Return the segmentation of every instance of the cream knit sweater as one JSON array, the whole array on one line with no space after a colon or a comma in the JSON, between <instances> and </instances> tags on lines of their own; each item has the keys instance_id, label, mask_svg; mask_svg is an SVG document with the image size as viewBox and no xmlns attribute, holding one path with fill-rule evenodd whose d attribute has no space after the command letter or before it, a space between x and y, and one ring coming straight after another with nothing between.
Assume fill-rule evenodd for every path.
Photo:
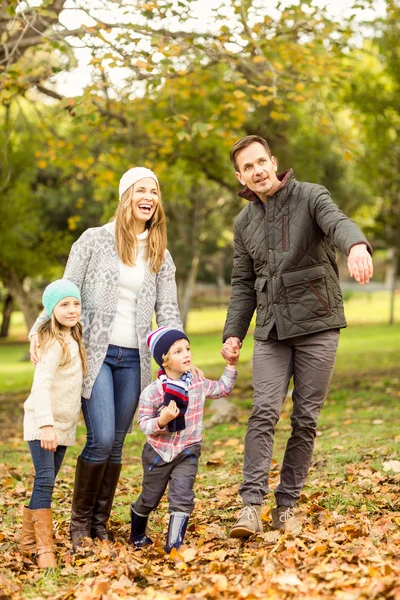
<instances>
[{"instance_id":1,"label":"cream knit sweater","mask_svg":"<svg viewBox=\"0 0 400 600\"><path fill-rule=\"evenodd\" d=\"M40 428L49 425L54 426L58 445L69 446L75 444L75 435L81 407L81 391L83 378L81 361L78 343L69 335L67 340L71 356L71 361L61 368L60 364L62 353L61 346L57 340L48 347L38 363L35 370L33 383L30 395L24 404L24 441L41 440Z\"/></svg>"}]
</instances>

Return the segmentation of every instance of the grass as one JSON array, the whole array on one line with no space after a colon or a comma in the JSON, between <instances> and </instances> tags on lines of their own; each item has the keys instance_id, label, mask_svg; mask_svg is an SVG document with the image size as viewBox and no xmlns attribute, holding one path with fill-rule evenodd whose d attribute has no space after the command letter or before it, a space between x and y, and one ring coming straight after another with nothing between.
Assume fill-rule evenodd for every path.
<instances>
[{"instance_id":1,"label":"grass","mask_svg":"<svg viewBox=\"0 0 400 600\"><path fill-rule=\"evenodd\" d=\"M398 459L400 440L398 425L400 421L400 326L375 325L350 326L341 332L337 361L331 388L320 418L312 467L298 507L318 507L342 515L361 513L372 520L399 510L398 495L387 493L388 485L379 483L384 474L384 461ZM27 349L26 343L0 344L0 455L2 498L0 505L1 530L8 532L4 542L0 534L0 549L12 547L18 537L21 505L30 494L33 478L31 459L22 438L22 408L32 377L32 368L29 362L20 362ZM251 372L252 338L249 334L243 346L238 382L231 399L238 407L238 423L222 424L206 429L196 488L196 524L201 527L203 523L218 522L224 530L228 530L240 505L235 494L227 503L221 502L219 494L241 482L245 431L252 404ZM200 311L190 317L189 328L195 364L204 369L206 376L217 378L222 371L223 362L220 352L223 315L218 311ZM139 493L141 478L141 453L144 437L135 425L124 446L124 467L113 510L113 525L123 536L127 535L130 503ZM55 491L54 512L58 525L59 544L63 545L68 538L68 520L76 459L85 442L85 428L82 420L79 426L76 445L68 450ZM85 576L76 567L76 572L63 570L37 578L23 580L23 598L33 598L54 595L62 589L66 590ZM279 470L290 429L291 401L288 397L283 406L281 418L277 426L270 482L272 490L279 480ZM165 531L165 516L167 504L164 498L159 510L151 516L150 525L155 533ZM205 422L210 417L210 403L206 403ZM266 505L272 505L273 497L271 493L266 500ZM207 328L207 313L211 319Z\"/></svg>"}]
</instances>

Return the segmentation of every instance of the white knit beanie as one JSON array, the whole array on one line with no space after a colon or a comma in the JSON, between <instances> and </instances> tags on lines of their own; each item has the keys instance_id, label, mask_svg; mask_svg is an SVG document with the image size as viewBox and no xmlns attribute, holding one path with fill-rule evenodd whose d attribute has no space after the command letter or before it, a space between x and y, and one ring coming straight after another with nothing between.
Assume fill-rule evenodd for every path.
<instances>
[{"instance_id":1,"label":"white knit beanie","mask_svg":"<svg viewBox=\"0 0 400 600\"><path fill-rule=\"evenodd\" d=\"M154 172L147 168L143 167L135 167L130 169L124 173L120 180L119 187L119 196L120 200L122 196L125 191L126 191L134 184L138 181L145 178L151 178L155 180L158 185L158 180Z\"/></svg>"}]
</instances>

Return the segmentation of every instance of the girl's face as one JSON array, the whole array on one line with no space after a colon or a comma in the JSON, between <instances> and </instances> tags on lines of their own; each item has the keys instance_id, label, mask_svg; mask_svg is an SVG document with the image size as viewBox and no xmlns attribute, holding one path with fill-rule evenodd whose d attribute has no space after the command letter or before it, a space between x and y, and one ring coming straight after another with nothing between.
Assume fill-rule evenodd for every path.
<instances>
[{"instance_id":1,"label":"girl's face","mask_svg":"<svg viewBox=\"0 0 400 600\"><path fill-rule=\"evenodd\" d=\"M53 311L54 315L56 319L64 330L68 330L77 324L80 318L81 312L81 302L77 298L73 297L65 297L57 304Z\"/></svg>"},{"instance_id":2,"label":"girl's face","mask_svg":"<svg viewBox=\"0 0 400 600\"><path fill-rule=\"evenodd\" d=\"M135 183L133 187L132 202L132 207L133 215L138 225L137 233L141 233L145 230L146 222L149 221L154 214L160 199L157 185L155 179L148 177L150 178L144 178Z\"/></svg>"}]
</instances>

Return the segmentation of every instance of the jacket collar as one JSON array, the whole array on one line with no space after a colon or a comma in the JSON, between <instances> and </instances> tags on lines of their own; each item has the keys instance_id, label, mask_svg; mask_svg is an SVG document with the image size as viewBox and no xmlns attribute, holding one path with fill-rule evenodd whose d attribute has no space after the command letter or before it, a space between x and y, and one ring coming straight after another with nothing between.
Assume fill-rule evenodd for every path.
<instances>
[{"instance_id":1,"label":"jacket collar","mask_svg":"<svg viewBox=\"0 0 400 600\"><path fill-rule=\"evenodd\" d=\"M281 182L279 187L275 195L270 197L272 198L278 194L284 189L285 189L289 181L289 180L293 179L294 175L293 169L291 168L287 170L277 174L277 179ZM260 200L256 193L251 190L246 186L245 188L238 193L238 197L239 196L249 201L254 202Z\"/></svg>"}]
</instances>

